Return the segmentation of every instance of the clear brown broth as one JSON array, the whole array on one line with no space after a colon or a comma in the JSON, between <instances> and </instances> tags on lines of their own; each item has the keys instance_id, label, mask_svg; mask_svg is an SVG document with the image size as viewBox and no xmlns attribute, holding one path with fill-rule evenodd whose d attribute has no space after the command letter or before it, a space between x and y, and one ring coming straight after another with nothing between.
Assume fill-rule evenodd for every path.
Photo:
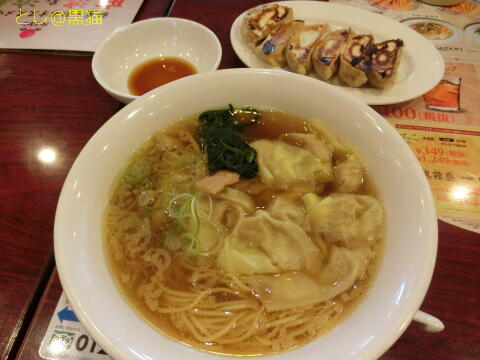
<instances>
[{"instance_id":1,"label":"clear brown broth","mask_svg":"<svg viewBox=\"0 0 480 360\"><path fill-rule=\"evenodd\" d=\"M137 297L136 292L137 285L129 289L118 279L122 268L122 264L114 260L113 253L106 244L106 249L112 274L117 285L136 311L155 329L169 337L186 345L195 347L205 351L228 356L252 356L269 355L275 353L271 351L266 352L251 346L244 347L240 344L224 346L208 343L200 344L178 329L168 316L156 313L150 310L143 300ZM308 133L308 123L294 116L274 111L266 111L262 113L262 120L244 131L244 136L249 142L259 139L275 139L282 134L289 132ZM375 276L381 256L384 240L375 245L374 250L378 254L375 260L371 262L366 272L366 276L355 284L354 289L358 289L360 295L347 304L345 311L321 333L314 336L314 338L330 330L350 314L355 307L363 298ZM170 267L167 272L165 285L175 290L184 291L190 289L192 285L189 279L189 273L177 266L174 258ZM268 189L257 195L251 195L257 208L265 208L271 200L282 192L275 190ZM365 172L363 185L357 193L372 195L378 199L378 195L373 181L364 167ZM325 196L334 191L333 186L326 186L321 196ZM292 349L312 340L312 338L305 338L296 345ZM181 127L182 123L172 125ZM223 300L228 300L228 296L224 296ZM190 125L190 130L196 129ZM385 233L385 224L382 232Z\"/></svg>"}]
</instances>

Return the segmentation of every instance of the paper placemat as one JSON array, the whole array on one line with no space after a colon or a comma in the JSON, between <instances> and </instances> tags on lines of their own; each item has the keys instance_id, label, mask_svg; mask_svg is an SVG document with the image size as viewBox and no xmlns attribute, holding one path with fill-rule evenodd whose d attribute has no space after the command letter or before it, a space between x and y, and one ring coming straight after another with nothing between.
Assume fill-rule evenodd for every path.
<instances>
[{"instance_id":1,"label":"paper placemat","mask_svg":"<svg viewBox=\"0 0 480 360\"><path fill-rule=\"evenodd\" d=\"M131 23L141 5L143 0L0 0L0 48L19 49L94 51L101 42L116 29L127 25Z\"/></svg>"},{"instance_id":2,"label":"paper placemat","mask_svg":"<svg viewBox=\"0 0 480 360\"><path fill-rule=\"evenodd\" d=\"M436 203L438 217L442 220L468 230L480 233L480 130L480 70L480 3L473 0L468 0L458 5L447 7L432 6L416 0L330 0L330 2L357 7L387 16L403 23L430 39L445 59L445 71L443 79L435 88L422 96L405 103L372 107L392 123L410 146L421 163L431 187Z\"/></svg>"}]
</instances>

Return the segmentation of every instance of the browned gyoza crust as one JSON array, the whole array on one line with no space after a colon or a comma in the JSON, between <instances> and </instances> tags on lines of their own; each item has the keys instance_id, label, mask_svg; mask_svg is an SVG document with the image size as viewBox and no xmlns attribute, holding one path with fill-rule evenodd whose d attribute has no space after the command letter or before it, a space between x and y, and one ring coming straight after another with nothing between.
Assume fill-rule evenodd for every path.
<instances>
[{"instance_id":1,"label":"browned gyoza crust","mask_svg":"<svg viewBox=\"0 0 480 360\"><path fill-rule=\"evenodd\" d=\"M371 56L371 71L367 74L370 84L378 88L388 88L392 86L395 80L404 44L402 40L397 39L395 40L390 40L376 44Z\"/></svg>"},{"instance_id":2,"label":"browned gyoza crust","mask_svg":"<svg viewBox=\"0 0 480 360\"><path fill-rule=\"evenodd\" d=\"M293 20L293 10L288 7L276 4L274 4L255 8L249 11L244 17L241 31L247 42L250 47L254 48L267 37L270 32L277 26L283 23L288 22Z\"/></svg>"},{"instance_id":3,"label":"browned gyoza crust","mask_svg":"<svg viewBox=\"0 0 480 360\"><path fill-rule=\"evenodd\" d=\"M289 39L285 52L286 59L289 69L297 73L305 74L311 69L311 58L312 50L317 43L328 29L328 24L319 24L317 25L305 25L296 31L294 35Z\"/></svg>"},{"instance_id":4,"label":"browned gyoza crust","mask_svg":"<svg viewBox=\"0 0 480 360\"><path fill-rule=\"evenodd\" d=\"M371 61L370 57L373 50L374 49L373 36L368 34L355 36L348 41L342 51L340 62L339 77L348 85L354 87L358 87L366 83L368 80L367 74L371 68Z\"/></svg>"},{"instance_id":5,"label":"browned gyoza crust","mask_svg":"<svg viewBox=\"0 0 480 360\"><path fill-rule=\"evenodd\" d=\"M351 29L340 29L329 34L317 43L312 52L312 60L315 71L320 78L324 80L330 79L337 70L339 63L339 58L342 50L352 34Z\"/></svg>"},{"instance_id":6,"label":"browned gyoza crust","mask_svg":"<svg viewBox=\"0 0 480 360\"><path fill-rule=\"evenodd\" d=\"M288 41L303 24L303 21L297 20L281 24L274 29L256 49L255 51L258 56L276 67L282 67L286 65L285 50Z\"/></svg>"}]
</instances>

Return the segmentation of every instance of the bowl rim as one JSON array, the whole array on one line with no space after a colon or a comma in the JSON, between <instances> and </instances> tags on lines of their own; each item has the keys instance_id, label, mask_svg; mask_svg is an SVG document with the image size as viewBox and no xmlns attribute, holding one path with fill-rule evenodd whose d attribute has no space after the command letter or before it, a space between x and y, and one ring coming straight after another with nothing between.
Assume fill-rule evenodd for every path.
<instances>
[{"instance_id":1,"label":"bowl rim","mask_svg":"<svg viewBox=\"0 0 480 360\"><path fill-rule=\"evenodd\" d=\"M218 55L215 61L212 65L210 71L218 70L222 57L222 47L219 39L213 31L204 25L189 19L173 17L156 17L135 22L117 29L102 41L95 50L92 58L91 65L92 72L97 83L105 89L109 93L116 97L122 97L133 101L141 96L131 94L127 92L119 91L107 85L104 79L100 75L98 71L98 62L108 44L112 39L122 35L126 31L132 31L132 29L138 28L143 26L147 23L167 23L176 22L195 27L207 33L214 40L218 54Z\"/></svg>"},{"instance_id":2,"label":"bowl rim","mask_svg":"<svg viewBox=\"0 0 480 360\"><path fill-rule=\"evenodd\" d=\"M157 94L196 78L196 82L201 78L206 78L223 74L271 74L276 76L297 77L309 82L315 82L318 86L325 87L341 96L343 100L353 102L359 111L367 112L375 121L385 122L384 130L399 139L403 140L396 130L378 113L366 104L352 95L325 83L299 75L273 69L261 69L242 68L238 69L227 69L199 74L174 81L143 95L117 112L96 131L78 155L64 182L57 205L54 228L54 244L55 258L57 262L58 273L63 289L71 303L72 307L86 329L107 352L110 356L120 359L131 359L126 353L121 351L118 347L97 328L78 300L77 291L62 269L66 266L60 255L62 245L59 219L62 211L69 207L64 204L67 185L73 183L73 173L76 169L77 164L88 146L98 135L102 131L117 118L122 118L144 103L154 98ZM418 183L427 201L425 219L427 225L434 225L427 240L426 251L429 256L425 260L422 268L423 272L415 277L416 292L412 296L404 307L402 318L390 327L387 335L383 337L382 343L372 347L368 352L362 352L357 359L372 359L377 358L387 351L395 341L399 338L409 325L424 299L430 284L435 266L438 243L438 230L435 203L427 179L423 176ZM410 150L409 157L417 163L413 166L423 174L423 171L415 156L404 141L402 145ZM213 353L203 352L207 356L218 356ZM226 358L239 357L237 356L222 356ZM278 355L259 356L263 358ZM194 351L202 351L195 348Z\"/></svg>"}]
</instances>

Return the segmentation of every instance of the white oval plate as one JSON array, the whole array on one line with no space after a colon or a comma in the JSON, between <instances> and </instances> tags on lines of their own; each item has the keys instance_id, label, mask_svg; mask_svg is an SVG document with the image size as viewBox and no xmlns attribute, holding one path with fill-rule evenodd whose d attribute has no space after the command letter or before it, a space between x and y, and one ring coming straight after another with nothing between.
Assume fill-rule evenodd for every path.
<instances>
[{"instance_id":1,"label":"white oval plate","mask_svg":"<svg viewBox=\"0 0 480 360\"><path fill-rule=\"evenodd\" d=\"M359 33L371 33L377 42L398 38L403 40L405 45L396 81L393 87L387 90L383 90L369 87L354 88L343 85L335 78L331 83L341 88L371 105L377 105L397 103L413 99L431 90L442 78L444 71L444 61L440 54L432 43L409 27L387 17L349 6L312 1L281 1L276 3L291 7L294 12L294 18L304 20L306 24L321 23L328 23L332 30L348 27ZM242 21L246 11L236 18L231 28L230 37L233 49L242 62L250 68L273 68L270 64L257 57L248 46L241 33Z\"/></svg>"}]
</instances>

